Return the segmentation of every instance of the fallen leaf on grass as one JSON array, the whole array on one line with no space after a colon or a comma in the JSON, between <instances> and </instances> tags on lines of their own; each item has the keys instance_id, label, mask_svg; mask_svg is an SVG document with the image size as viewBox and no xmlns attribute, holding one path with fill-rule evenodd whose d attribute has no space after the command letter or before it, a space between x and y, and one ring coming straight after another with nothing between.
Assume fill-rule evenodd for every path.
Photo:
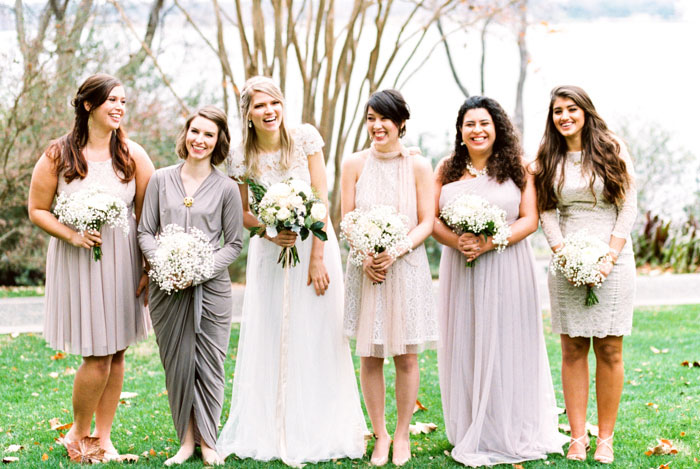
<instances>
[{"instance_id":1,"label":"fallen leaf on grass","mask_svg":"<svg viewBox=\"0 0 700 469\"><path fill-rule=\"evenodd\" d=\"M45 454L42 454L41 459L43 461L47 461L48 459L49 458L47 453L43 453Z\"/></svg>"},{"instance_id":2,"label":"fallen leaf on grass","mask_svg":"<svg viewBox=\"0 0 700 469\"><path fill-rule=\"evenodd\" d=\"M120 396L120 400L123 399L129 399L138 396L138 393L132 392L121 392Z\"/></svg>"},{"instance_id":3,"label":"fallen leaf on grass","mask_svg":"<svg viewBox=\"0 0 700 469\"><path fill-rule=\"evenodd\" d=\"M9 457L3 457L2 462L6 464L9 463L18 462L20 458L12 456L7 456Z\"/></svg>"},{"instance_id":4,"label":"fallen leaf on grass","mask_svg":"<svg viewBox=\"0 0 700 469\"><path fill-rule=\"evenodd\" d=\"M519 464L514 464L511 466L515 469L524 469L523 465Z\"/></svg>"},{"instance_id":5,"label":"fallen leaf on grass","mask_svg":"<svg viewBox=\"0 0 700 469\"><path fill-rule=\"evenodd\" d=\"M76 370L72 367L66 367L66 369L64 371L64 375L67 376L71 376L76 374Z\"/></svg>"},{"instance_id":6,"label":"fallen leaf on grass","mask_svg":"<svg viewBox=\"0 0 700 469\"><path fill-rule=\"evenodd\" d=\"M409 432L414 435L430 433L434 431L438 428L436 424L432 423L428 423L416 422L415 426L414 424L409 425Z\"/></svg>"},{"instance_id":7,"label":"fallen leaf on grass","mask_svg":"<svg viewBox=\"0 0 700 469\"><path fill-rule=\"evenodd\" d=\"M11 444L6 448L4 452L7 453L17 452L18 451L23 449L24 447L21 445L15 444Z\"/></svg>"},{"instance_id":8,"label":"fallen leaf on grass","mask_svg":"<svg viewBox=\"0 0 700 469\"><path fill-rule=\"evenodd\" d=\"M660 350L653 346L651 346L650 349L654 354L664 354L668 353L669 349L668 348L662 349Z\"/></svg>"},{"instance_id":9,"label":"fallen leaf on grass","mask_svg":"<svg viewBox=\"0 0 700 469\"><path fill-rule=\"evenodd\" d=\"M65 424L61 424L59 418L53 418L49 420L49 423L51 430L60 430L58 431L69 430L72 426L73 422L70 422Z\"/></svg>"},{"instance_id":10,"label":"fallen leaf on grass","mask_svg":"<svg viewBox=\"0 0 700 469\"><path fill-rule=\"evenodd\" d=\"M658 405L654 403L650 402L646 403L646 406L655 410L658 411Z\"/></svg>"},{"instance_id":11,"label":"fallen leaf on grass","mask_svg":"<svg viewBox=\"0 0 700 469\"><path fill-rule=\"evenodd\" d=\"M648 456L655 455L673 455L678 453L678 451L673 444L672 440L664 439L658 439L658 444L652 448L648 449L644 454Z\"/></svg>"},{"instance_id":12,"label":"fallen leaf on grass","mask_svg":"<svg viewBox=\"0 0 700 469\"><path fill-rule=\"evenodd\" d=\"M139 458L139 456L134 454L123 454L119 456L118 461L121 462L125 462L134 463L138 462Z\"/></svg>"},{"instance_id":13,"label":"fallen leaf on grass","mask_svg":"<svg viewBox=\"0 0 700 469\"><path fill-rule=\"evenodd\" d=\"M50 372L49 375L49 377L56 379L58 378L59 374L56 372Z\"/></svg>"},{"instance_id":14,"label":"fallen leaf on grass","mask_svg":"<svg viewBox=\"0 0 700 469\"><path fill-rule=\"evenodd\" d=\"M12 339L19 337L19 332L12 332L10 335Z\"/></svg>"},{"instance_id":15,"label":"fallen leaf on grass","mask_svg":"<svg viewBox=\"0 0 700 469\"><path fill-rule=\"evenodd\" d=\"M54 355L50 357L52 361L53 360L58 360L63 359L67 356L66 355L64 352L59 351Z\"/></svg>"},{"instance_id":16,"label":"fallen leaf on grass","mask_svg":"<svg viewBox=\"0 0 700 469\"><path fill-rule=\"evenodd\" d=\"M79 463L99 463L104 461L104 449L100 448L99 443L99 438L89 437L85 437L79 441L68 443L66 446L71 461Z\"/></svg>"},{"instance_id":17,"label":"fallen leaf on grass","mask_svg":"<svg viewBox=\"0 0 700 469\"><path fill-rule=\"evenodd\" d=\"M419 411L423 411L428 409L418 400L416 400L413 412L414 414Z\"/></svg>"},{"instance_id":18,"label":"fallen leaf on grass","mask_svg":"<svg viewBox=\"0 0 700 469\"><path fill-rule=\"evenodd\" d=\"M690 367L690 368L695 367L700 367L700 362L696 361L690 362L686 360L686 361L681 362L681 366Z\"/></svg>"}]
</instances>

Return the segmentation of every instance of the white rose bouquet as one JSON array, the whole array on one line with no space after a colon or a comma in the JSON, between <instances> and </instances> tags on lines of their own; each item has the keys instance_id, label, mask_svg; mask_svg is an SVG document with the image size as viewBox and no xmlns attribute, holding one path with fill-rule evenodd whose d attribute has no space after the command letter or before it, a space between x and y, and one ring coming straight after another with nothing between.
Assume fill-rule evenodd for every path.
<instances>
[{"instance_id":1,"label":"white rose bouquet","mask_svg":"<svg viewBox=\"0 0 700 469\"><path fill-rule=\"evenodd\" d=\"M398 213L394 207L385 205L377 205L367 210L356 209L346 214L341 223L341 238L347 241L350 246L349 260L353 265L361 266L365 258L369 255L375 255L387 251L394 259L402 252L410 250L411 243L408 237L408 218L404 215Z\"/></svg>"},{"instance_id":2,"label":"white rose bouquet","mask_svg":"<svg viewBox=\"0 0 700 469\"><path fill-rule=\"evenodd\" d=\"M213 248L206 236L201 230L191 226L187 232L181 226L174 224L169 224L156 237L158 247L149 261L151 268L148 274L150 278L158 284L159 288L169 295L174 291L181 290L192 284L199 283L213 274L214 263Z\"/></svg>"},{"instance_id":3,"label":"white rose bouquet","mask_svg":"<svg viewBox=\"0 0 700 469\"><path fill-rule=\"evenodd\" d=\"M284 182L273 184L267 188L248 178L246 181L253 197L251 207L256 215L265 226L252 228L250 234L262 236L266 233L269 237L276 237L279 231L288 230L295 232L304 240L311 234L323 241L327 241L327 235L323 230L327 209L324 203L315 193L312 187L304 181L299 179L290 179ZM287 267L289 260L292 268L298 264L299 258L296 246L283 248L278 259L283 267Z\"/></svg>"},{"instance_id":4,"label":"white rose bouquet","mask_svg":"<svg viewBox=\"0 0 700 469\"><path fill-rule=\"evenodd\" d=\"M466 233L472 233L478 236L483 236L485 241L490 235L497 252L501 252L506 248L511 231L506 219L506 214L504 210L489 203L481 197L471 194L464 194L457 197L443 208L440 213L440 219L459 235ZM465 262L467 267L473 267L477 259Z\"/></svg>"},{"instance_id":5,"label":"white rose bouquet","mask_svg":"<svg viewBox=\"0 0 700 469\"><path fill-rule=\"evenodd\" d=\"M600 271L602 264L608 260L609 245L601 240L582 231L578 231L564 237L563 247L552 256L550 271L555 276L558 271L575 286L587 286L585 305L590 306L597 304L599 300L592 287L598 287L606 280Z\"/></svg>"},{"instance_id":6,"label":"white rose bouquet","mask_svg":"<svg viewBox=\"0 0 700 469\"><path fill-rule=\"evenodd\" d=\"M115 228L121 228L125 236L129 234L128 211L126 203L120 198L107 193L96 187L89 188L77 191L69 195L64 192L59 194L54 210L59 222L71 226L80 232L88 230L100 231L102 227L106 225ZM101 246L92 246L93 260L98 261L102 258Z\"/></svg>"}]
</instances>

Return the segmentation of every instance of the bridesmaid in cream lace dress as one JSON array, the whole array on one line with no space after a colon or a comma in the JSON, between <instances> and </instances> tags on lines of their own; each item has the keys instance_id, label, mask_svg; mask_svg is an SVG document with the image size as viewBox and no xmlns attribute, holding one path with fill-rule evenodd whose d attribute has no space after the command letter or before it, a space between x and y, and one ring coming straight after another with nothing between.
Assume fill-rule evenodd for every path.
<instances>
[{"instance_id":1,"label":"bridesmaid in cream lace dress","mask_svg":"<svg viewBox=\"0 0 700 469\"><path fill-rule=\"evenodd\" d=\"M431 276L423 241L431 234L434 216L431 164L417 150L405 148L399 139L405 132L405 122L409 117L409 110L402 96L396 90L385 90L373 94L365 106L366 128L372 141L370 148L354 154L344 160L342 170L342 209L343 215L357 208L363 209L378 204L393 206L410 219L409 236L412 250L394 259L385 252L375 257L368 256L361 268L348 262L346 272L345 323L346 334L357 338L356 353L361 357L361 380L364 399L376 439L371 461L375 465L387 464L391 439L386 428L384 411L385 391L383 368L384 358L393 357L396 368L397 423L394 435L392 460L395 465L405 464L410 458L409 426L419 386L418 353L426 348L434 348L437 338L437 324L433 305Z\"/></svg>"},{"instance_id":2,"label":"bridesmaid in cream lace dress","mask_svg":"<svg viewBox=\"0 0 700 469\"><path fill-rule=\"evenodd\" d=\"M441 161L435 171L436 198L439 211L458 197L467 194L477 195L505 211L512 233L503 253L494 252L492 240L468 233L457 234L436 218L433 236L444 245L440 266L439 322L441 343L438 352L440 383L447 437L454 446L450 454L456 461L469 466L504 464L546 458L548 453L561 453L566 437L557 431L558 419L551 374L546 351L532 250L527 237L537 229L538 219L533 179L525 169L518 137L506 113L495 100L474 95L465 101L458 113L454 153ZM479 258L473 267L466 267L465 261Z\"/></svg>"},{"instance_id":3,"label":"bridesmaid in cream lace dress","mask_svg":"<svg viewBox=\"0 0 700 469\"><path fill-rule=\"evenodd\" d=\"M108 460L118 459L119 455L111 440L112 423L119 401L124 375L124 354L128 346L146 337L149 323L141 294L147 284L140 251L136 239L136 225L140 215L146 187L154 168L145 151L136 143L127 139L120 125L126 111L125 90L118 80L104 73L88 77L78 90L74 99L75 123L71 132L52 142L36 164L32 177L28 205L29 216L32 222L51 235L47 256L44 337L52 348L83 356L83 361L75 376L73 390L73 425L63 440L67 444L89 436L93 414L95 418L94 436L98 438ZM94 186L122 199L129 209L129 234L125 237L120 229L106 226L99 232L77 232L71 227L60 223L50 210L55 196L61 193L70 194ZM92 259L91 247L102 245L102 257L99 262Z\"/></svg>"},{"instance_id":4,"label":"bridesmaid in cream lace dress","mask_svg":"<svg viewBox=\"0 0 700 469\"><path fill-rule=\"evenodd\" d=\"M636 215L636 195L633 166L624 144L610 132L585 91L576 86L559 86L552 91L545 133L537 155L536 185L542 226L551 248L555 252L562 247L564 235L584 229L609 244L609 256L601 271L606 280L596 291L600 303L591 307L584 306L585 288L572 286L561 275L549 278L553 332L560 334L562 353L562 384L572 436L567 458L584 461L589 443L585 427L589 385L588 352L592 341L596 360L596 389L599 432L594 460L610 464L613 460L612 437L624 380L622 354L622 336L631 334L635 276L635 265L630 234Z\"/></svg>"}]
</instances>

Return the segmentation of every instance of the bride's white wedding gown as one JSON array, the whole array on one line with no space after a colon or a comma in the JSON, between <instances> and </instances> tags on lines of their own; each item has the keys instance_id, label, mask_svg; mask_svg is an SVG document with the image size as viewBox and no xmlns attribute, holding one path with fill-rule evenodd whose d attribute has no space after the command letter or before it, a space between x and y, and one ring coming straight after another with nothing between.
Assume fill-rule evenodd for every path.
<instances>
[{"instance_id":1,"label":"bride's white wedding gown","mask_svg":"<svg viewBox=\"0 0 700 469\"><path fill-rule=\"evenodd\" d=\"M218 439L217 449L224 458L233 453L239 457L260 460L282 459L288 465L342 458L361 458L364 454L367 429L360 402L356 379L348 341L343 334L343 276L338 244L330 222L327 227L328 241L324 243L324 262L330 277L329 287L324 296L317 296L312 285L306 285L313 236L296 242L300 263L288 271L288 307L284 309L285 271L277 261L281 248L275 244L259 237L252 238L249 245L243 312L234 378L230 413ZM279 152L260 156L261 182L267 185L294 177L310 183L307 156L321 150L323 142L316 129L308 124L293 131L295 145L292 165L285 172L279 169ZM230 157L227 165L230 169L242 163L242 154L237 150Z\"/></svg>"}]
</instances>

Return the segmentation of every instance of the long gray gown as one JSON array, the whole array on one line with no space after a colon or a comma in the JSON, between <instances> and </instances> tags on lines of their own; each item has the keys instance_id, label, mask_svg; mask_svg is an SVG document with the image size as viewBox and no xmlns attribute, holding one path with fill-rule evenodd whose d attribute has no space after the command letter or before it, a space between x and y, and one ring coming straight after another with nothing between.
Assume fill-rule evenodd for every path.
<instances>
[{"instance_id":1,"label":"long gray gown","mask_svg":"<svg viewBox=\"0 0 700 469\"><path fill-rule=\"evenodd\" d=\"M228 347L232 317L231 286L227 268L238 256L242 248L242 208L239 191L235 183L215 168L193 195L194 202L190 208L184 205L185 190L180 175L182 163L155 171L148 185L138 232L139 243L146 258L150 258L158 247L155 237L163 227L173 223L186 228L195 227L206 233L215 249L214 275L201 284L186 289L177 294L168 295L151 280L149 287L149 300L150 312L162 362L164 367L170 408L178 437L182 444L192 413L196 425L195 442L203 441L211 448L215 447L224 394L224 361ZM219 244L223 233L224 244Z\"/></svg>"},{"instance_id":2,"label":"long gray gown","mask_svg":"<svg viewBox=\"0 0 700 469\"><path fill-rule=\"evenodd\" d=\"M491 251L479 256L475 266L467 269L465 257L458 251L449 247L443 247L440 265L439 324L441 333L438 360L442 403L448 440L454 445L451 454L455 460L472 467L517 463L523 461L547 458L547 453L562 453L562 446L568 439L557 430L558 420L553 385L544 341L541 310L539 305L532 250L527 238L506 247L502 253ZM507 223L512 224L518 218L521 192L511 179L501 184L488 176L446 183L442 188L439 203L441 209L461 194L473 193L506 211Z\"/></svg>"}]
</instances>

